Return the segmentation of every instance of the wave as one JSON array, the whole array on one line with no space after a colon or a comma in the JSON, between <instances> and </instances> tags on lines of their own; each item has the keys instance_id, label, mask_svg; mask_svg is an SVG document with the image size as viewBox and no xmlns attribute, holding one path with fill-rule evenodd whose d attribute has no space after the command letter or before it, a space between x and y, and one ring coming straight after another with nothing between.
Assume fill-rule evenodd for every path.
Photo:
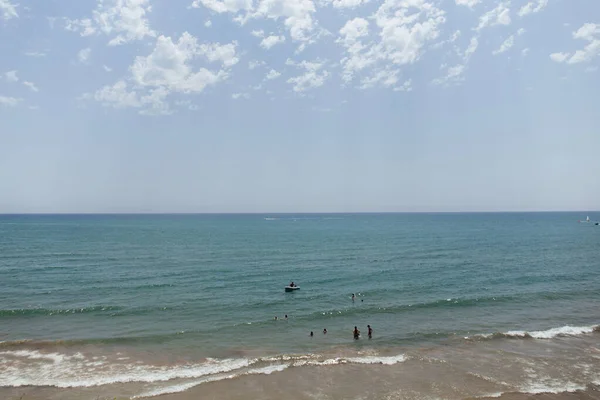
<instances>
[{"instance_id":1,"label":"wave","mask_svg":"<svg viewBox=\"0 0 600 400\"><path fill-rule=\"evenodd\" d=\"M532 339L550 339L558 337L577 336L588 334L596 332L600 332L600 325L596 325L579 327L569 325L540 331L517 331L499 332L488 334L479 334L464 338L466 339L485 340L501 338Z\"/></svg>"},{"instance_id":2,"label":"wave","mask_svg":"<svg viewBox=\"0 0 600 400\"><path fill-rule=\"evenodd\" d=\"M43 315L54 315L77 314L89 313L110 312L114 312L124 310L124 307L114 306L93 306L89 307L76 307L65 309L30 308L14 309L4 309L0 310L0 317L30 316Z\"/></svg>"},{"instance_id":3,"label":"wave","mask_svg":"<svg viewBox=\"0 0 600 400\"><path fill-rule=\"evenodd\" d=\"M38 350L16 350L14 351L0 351L0 387L47 386L62 388L75 388L90 387L121 383L157 383L175 380L185 380L196 379L196 381L158 389L159 393L151 395L165 394L164 390L174 390L181 391L205 382L231 378L251 374L266 374L284 370L291 367L351 364L377 364L392 365L407 360L406 355L386 356L371 355L367 356L327 358L321 355L286 355L251 359L241 358L216 360L208 358L202 362L172 365L154 365L135 362L127 357L114 358L110 359L106 356L92 357L80 353L68 354L56 352L42 352ZM147 393L139 397L149 397Z\"/></svg>"},{"instance_id":4,"label":"wave","mask_svg":"<svg viewBox=\"0 0 600 400\"><path fill-rule=\"evenodd\" d=\"M197 381L164 387L145 392L139 395L132 396L131 399L146 398L182 392L204 383L214 382L223 380L232 379L244 376L261 374L266 375L276 372L281 372L289 367L286 365L276 365L267 367L252 369L240 374L231 374L223 376L218 376L208 377Z\"/></svg>"}]
</instances>

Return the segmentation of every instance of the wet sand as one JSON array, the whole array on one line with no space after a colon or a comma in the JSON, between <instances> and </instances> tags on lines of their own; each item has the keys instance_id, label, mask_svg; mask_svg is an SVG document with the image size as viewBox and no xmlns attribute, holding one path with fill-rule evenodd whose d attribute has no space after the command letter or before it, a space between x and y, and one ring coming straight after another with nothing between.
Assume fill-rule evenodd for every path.
<instances>
[{"instance_id":1,"label":"wet sand","mask_svg":"<svg viewBox=\"0 0 600 400\"><path fill-rule=\"evenodd\" d=\"M32 387L0 388L0 400L93 400L143 398L166 400L228 399L236 400L261 399L267 400L360 399L454 400L473 399L530 400L600 400L600 351L598 347L600 336L594 333L580 337L557 338L550 340L522 339L500 339L473 341L410 349L406 348L387 349L385 353L351 353L347 347L328 354L277 358L267 357L247 368L195 378L175 379L152 382L126 382L77 388Z\"/></svg>"}]
</instances>

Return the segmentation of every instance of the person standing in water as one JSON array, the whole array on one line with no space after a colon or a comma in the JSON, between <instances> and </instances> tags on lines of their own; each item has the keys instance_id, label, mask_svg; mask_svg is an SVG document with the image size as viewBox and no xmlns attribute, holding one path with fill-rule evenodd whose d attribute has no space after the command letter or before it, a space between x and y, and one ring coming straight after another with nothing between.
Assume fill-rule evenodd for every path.
<instances>
[{"instance_id":1,"label":"person standing in water","mask_svg":"<svg viewBox=\"0 0 600 400\"><path fill-rule=\"evenodd\" d=\"M355 295L353 292L352 296L352 300L354 303L355 299Z\"/></svg>"},{"instance_id":2,"label":"person standing in water","mask_svg":"<svg viewBox=\"0 0 600 400\"><path fill-rule=\"evenodd\" d=\"M358 340L360 335L360 331L358 330L356 326L354 328L353 335L355 340Z\"/></svg>"},{"instance_id":3,"label":"person standing in water","mask_svg":"<svg viewBox=\"0 0 600 400\"><path fill-rule=\"evenodd\" d=\"M327 329L325 329L327 328L323 329L323 334L327 334Z\"/></svg>"},{"instance_id":4,"label":"person standing in water","mask_svg":"<svg viewBox=\"0 0 600 400\"><path fill-rule=\"evenodd\" d=\"M313 337L314 335L312 330L310 333L310 337Z\"/></svg>"},{"instance_id":5,"label":"person standing in water","mask_svg":"<svg viewBox=\"0 0 600 400\"><path fill-rule=\"evenodd\" d=\"M368 329L368 338L371 339L372 337L372 333L373 331L370 325L367 325Z\"/></svg>"}]
</instances>

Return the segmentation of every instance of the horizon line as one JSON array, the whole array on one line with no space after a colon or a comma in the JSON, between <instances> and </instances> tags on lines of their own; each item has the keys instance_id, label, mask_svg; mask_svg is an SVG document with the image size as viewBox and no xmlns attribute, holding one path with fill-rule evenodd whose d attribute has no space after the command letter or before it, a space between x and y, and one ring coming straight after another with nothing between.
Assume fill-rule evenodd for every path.
<instances>
[{"instance_id":1,"label":"horizon line","mask_svg":"<svg viewBox=\"0 0 600 400\"><path fill-rule=\"evenodd\" d=\"M29 215L33 216L37 215L41 216L64 215L161 215L307 215L338 214L511 214L534 213L593 213L600 212L600 210L504 210L496 211L337 211L329 212L323 211L281 212L0 212L0 216L24 216Z\"/></svg>"}]
</instances>

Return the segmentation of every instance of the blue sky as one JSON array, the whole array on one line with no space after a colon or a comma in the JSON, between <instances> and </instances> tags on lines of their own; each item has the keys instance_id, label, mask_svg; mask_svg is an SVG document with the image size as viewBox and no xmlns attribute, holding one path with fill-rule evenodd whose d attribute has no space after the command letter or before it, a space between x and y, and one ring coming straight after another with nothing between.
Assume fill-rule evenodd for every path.
<instances>
[{"instance_id":1,"label":"blue sky","mask_svg":"<svg viewBox=\"0 0 600 400\"><path fill-rule=\"evenodd\" d=\"M278 212L600 210L600 3L596 0L511 0L77 0L0 0L0 212Z\"/></svg>"}]
</instances>

